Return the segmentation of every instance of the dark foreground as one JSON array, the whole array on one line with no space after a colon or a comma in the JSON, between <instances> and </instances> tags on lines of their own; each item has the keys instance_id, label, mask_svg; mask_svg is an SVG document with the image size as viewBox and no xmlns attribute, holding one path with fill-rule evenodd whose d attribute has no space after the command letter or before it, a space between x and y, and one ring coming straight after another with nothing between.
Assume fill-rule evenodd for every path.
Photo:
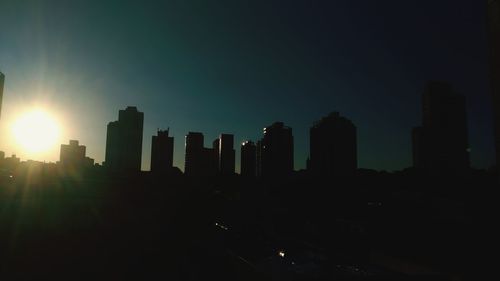
<instances>
[{"instance_id":1,"label":"dark foreground","mask_svg":"<svg viewBox=\"0 0 500 281\"><path fill-rule=\"evenodd\" d=\"M150 174L124 177L107 175L102 172L88 172L76 176L69 174L55 176L26 171L15 174L3 174L0 180L0 280L52 280L56 279L75 280L120 280L124 279L149 280L454 280L474 280L487 271L485 261L488 250L489 216L494 200L490 195L496 178L484 172L475 172L454 180L447 177L424 177L407 172L394 174L366 173L354 178L337 179L333 181L312 180L306 174L298 173L286 180L274 181L243 180L239 177L192 180L179 175L160 178Z\"/></svg>"}]
</instances>

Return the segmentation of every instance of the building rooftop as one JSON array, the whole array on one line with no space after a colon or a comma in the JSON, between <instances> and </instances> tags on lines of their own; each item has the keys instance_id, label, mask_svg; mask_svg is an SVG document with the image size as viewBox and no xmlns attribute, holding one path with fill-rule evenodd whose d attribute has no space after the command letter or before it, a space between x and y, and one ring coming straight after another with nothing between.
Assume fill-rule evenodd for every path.
<instances>
[{"instance_id":1,"label":"building rooftop","mask_svg":"<svg viewBox=\"0 0 500 281\"><path fill-rule=\"evenodd\" d=\"M289 127L284 125L284 122L278 121L279 122L275 122L271 125L267 127L263 128L263 129L264 134L267 130L276 129L292 129Z\"/></svg>"},{"instance_id":2,"label":"building rooftop","mask_svg":"<svg viewBox=\"0 0 500 281\"><path fill-rule=\"evenodd\" d=\"M138 110L136 106L127 106L125 110L128 111L133 111L137 112Z\"/></svg>"},{"instance_id":3,"label":"building rooftop","mask_svg":"<svg viewBox=\"0 0 500 281\"><path fill-rule=\"evenodd\" d=\"M326 123L333 122L340 120L343 122L349 123L354 126L354 125L351 120L345 117L341 116L339 112L334 111L327 116L323 117L319 120L314 122L313 125L314 128L321 126L321 125Z\"/></svg>"}]
</instances>

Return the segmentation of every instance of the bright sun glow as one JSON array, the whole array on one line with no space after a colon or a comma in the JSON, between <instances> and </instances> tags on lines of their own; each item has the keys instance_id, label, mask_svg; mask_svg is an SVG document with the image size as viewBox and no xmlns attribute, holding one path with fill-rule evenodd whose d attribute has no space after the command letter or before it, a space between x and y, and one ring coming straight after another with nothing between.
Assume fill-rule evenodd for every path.
<instances>
[{"instance_id":1,"label":"bright sun glow","mask_svg":"<svg viewBox=\"0 0 500 281\"><path fill-rule=\"evenodd\" d=\"M28 152L33 153L38 153L47 151L57 144L59 140L60 130L59 126L55 119L45 112L41 110L33 110L23 115L15 121L12 127L13 134L18 145L19 145Z\"/></svg>"}]
</instances>

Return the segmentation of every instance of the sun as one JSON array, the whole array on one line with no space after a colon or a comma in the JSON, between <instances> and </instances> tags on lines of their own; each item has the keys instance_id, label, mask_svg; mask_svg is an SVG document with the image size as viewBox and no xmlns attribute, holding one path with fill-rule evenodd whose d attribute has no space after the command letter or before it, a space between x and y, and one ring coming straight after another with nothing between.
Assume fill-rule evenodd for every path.
<instances>
[{"instance_id":1,"label":"sun","mask_svg":"<svg viewBox=\"0 0 500 281\"><path fill-rule=\"evenodd\" d=\"M12 130L16 143L25 150L30 153L40 153L48 151L56 145L59 140L60 132L60 128L56 119L46 112L42 110L37 109L28 112L24 114L13 123Z\"/></svg>"}]
</instances>

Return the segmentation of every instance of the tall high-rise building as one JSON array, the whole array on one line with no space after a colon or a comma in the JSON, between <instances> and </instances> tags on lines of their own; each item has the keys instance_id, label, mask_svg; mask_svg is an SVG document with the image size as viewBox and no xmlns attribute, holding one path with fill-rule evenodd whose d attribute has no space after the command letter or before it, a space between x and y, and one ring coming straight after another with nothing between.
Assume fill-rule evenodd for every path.
<instances>
[{"instance_id":1,"label":"tall high-rise building","mask_svg":"<svg viewBox=\"0 0 500 281\"><path fill-rule=\"evenodd\" d=\"M500 0L488 0L487 4L488 6L488 17L490 54L490 61L492 96L494 116L495 136L496 156L497 170L500 170Z\"/></svg>"},{"instance_id":2,"label":"tall high-rise building","mask_svg":"<svg viewBox=\"0 0 500 281\"><path fill-rule=\"evenodd\" d=\"M142 149L143 131L144 114L138 111L136 107L129 106L124 110L119 110L119 117L118 121L110 122L107 127L106 153L105 160L105 166L112 171L121 172L139 172L141 169Z\"/></svg>"},{"instance_id":3,"label":"tall high-rise building","mask_svg":"<svg viewBox=\"0 0 500 281\"><path fill-rule=\"evenodd\" d=\"M186 175L192 176L196 176L202 174L203 167L204 149L204 137L202 133L196 132L189 132L185 139L185 167L184 171Z\"/></svg>"},{"instance_id":4,"label":"tall high-rise building","mask_svg":"<svg viewBox=\"0 0 500 281\"><path fill-rule=\"evenodd\" d=\"M245 177L250 177L248 178L256 177L257 173L256 174L257 164L257 152L256 145L251 141L246 141L241 144L241 175Z\"/></svg>"},{"instance_id":5,"label":"tall high-rise building","mask_svg":"<svg viewBox=\"0 0 500 281\"><path fill-rule=\"evenodd\" d=\"M0 119L1 117L2 108L3 98L3 92L4 86L5 76L1 71L0 74Z\"/></svg>"},{"instance_id":6,"label":"tall high-rise building","mask_svg":"<svg viewBox=\"0 0 500 281\"><path fill-rule=\"evenodd\" d=\"M263 149L262 140L258 140L256 144L256 176L259 178L263 177L262 176L262 153Z\"/></svg>"},{"instance_id":7,"label":"tall high-rise building","mask_svg":"<svg viewBox=\"0 0 500 281\"><path fill-rule=\"evenodd\" d=\"M185 174L189 176L195 176L193 177L204 176L212 176L216 175L217 171L217 163L216 152L214 148L204 148L204 137L202 133L196 132L190 132L186 135L185 144ZM216 142L213 144L217 146Z\"/></svg>"},{"instance_id":8,"label":"tall high-rise building","mask_svg":"<svg viewBox=\"0 0 500 281\"><path fill-rule=\"evenodd\" d=\"M174 138L169 136L169 130L164 131L158 130L157 135L152 137L151 160L151 171L157 173L168 173L173 167L173 158L174 142Z\"/></svg>"},{"instance_id":9,"label":"tall high-rise building","mask_svg":"<svg viewBox=\"0 0 500 281\"><path fill-rule=\"evenodd\" d=\"M422 126L414 128L412 133L413 147L413 157L414 167L431 172L457 172L466 170L470 166L469 161L469 152L466 111L465 97L454 92L450 84L445 82L431 81L428 84L422 100Z\"/></svg>"},{"instance_id":10,"label":"tall high-rise building","mask_svg":"<svg viewBox=\"0 0 500 281\"><path fill-rule=\"evenodd\" d=\"M276 122L269 126L263 129L264 136L261 142L260 161L261 176L267 178L281 177L289 175L293 172L294 166L294 150L292 130L290 127L286 127L283 122Z\"/></svg>"},{"instance_id":11,"label":"tall high-rise building","mask_svg":"<svg viewBox=\"0 0 500 281\"><path fill-rule=\"evenodd\" d=\"M234 140L234 136L230 134L221 134L215 143L219 146L216 148L214 148L216 155L217 159L218 173L222 175L233 175L235 172L235 159Z\"/></svg>"},{"instance_id":12,"label":"tall high-rise building","mask_svg":"<svg viewBox=\"0 0 500 281\"><path fill-rule=\"evenodd\" d=\"M316 122L310 129L310 152L309 167L312 173L321 176L350 176L355 174L357 167L357 134L355 125L348 119L341 116L338 112L334 112L329 115Z\"/></svg>"}]
</instances>

